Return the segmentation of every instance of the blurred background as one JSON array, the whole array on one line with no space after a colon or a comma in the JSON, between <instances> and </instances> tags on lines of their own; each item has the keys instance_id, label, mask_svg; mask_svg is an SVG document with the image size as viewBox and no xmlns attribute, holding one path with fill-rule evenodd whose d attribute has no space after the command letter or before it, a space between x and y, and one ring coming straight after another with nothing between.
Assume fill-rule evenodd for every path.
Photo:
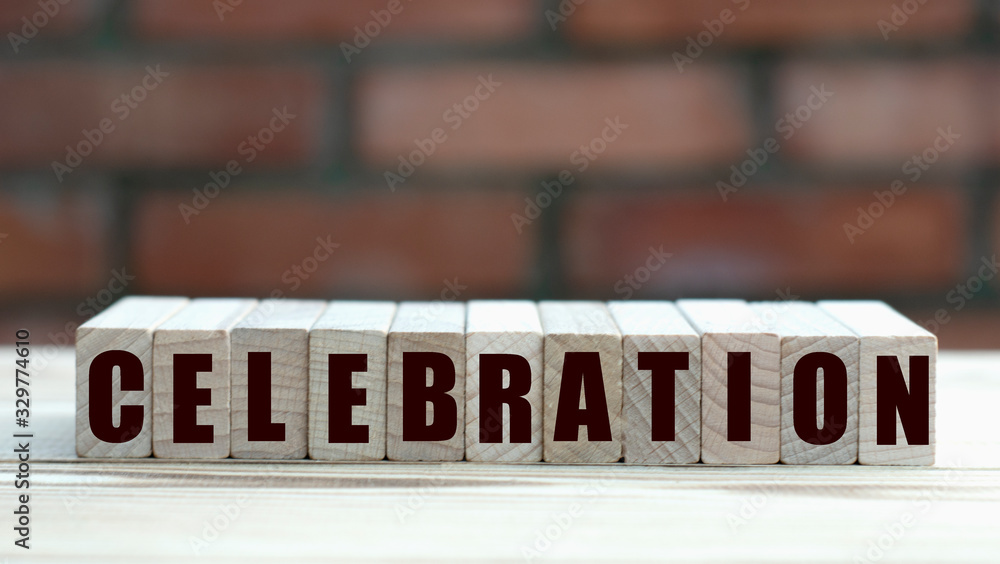
<instances>
[{"instance_id":1,"label":"blurred background","mask_svg":"<svg viewBox=\"0 0 1000 564\"><path fill-rule=\"evenodd\" d=\"M490 298L672 299L690 297L885 299L939 335L943 348L1000 348L1000 279L996 266L1000 229L1000 0L684 1L660 0L375 0L332 2L317 0L4 0L0 7L0 339L10 342L18 326L31 328L34 340L68 345L77 326L123 294L443 300Z\"/></svg>"}]
</instances>

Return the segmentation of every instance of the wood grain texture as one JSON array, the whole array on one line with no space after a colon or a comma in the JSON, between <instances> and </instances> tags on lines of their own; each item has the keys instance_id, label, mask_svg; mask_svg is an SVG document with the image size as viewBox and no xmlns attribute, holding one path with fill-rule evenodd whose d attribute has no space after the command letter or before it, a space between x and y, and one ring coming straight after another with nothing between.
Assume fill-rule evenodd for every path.
<instances>
[{"instance_id":1,"label":"wood grain texture","mask_svg":"<svg viewBox=\"0 0 1000 564\"><path fill-rule=\"evenodd\" d=\"M543 347L542 330L537 305L528 301L470 301L467 306L466 353L466 460L481 462L536 462L542 459L542 379ZM530 370L531 388L524 397L531 404L529 443L511 444L511 409L505 404L499 412L482 414L480 407L480 354L496 354L519 355L526 359ZM501 429L502 443L480 443L480 427L485 418L486 425ZM505 372L502 383L505 389L511 385L509 372Z\"/></svg>"},{"instance_id":2,"label":"wood grain texture","mask_svg":"<svg viewBox=\"0 0 1000 564\"><path fill-rule=\"evenodd\" d=\"M852 464L857 461L858 441L859 343L855 334L814 304L802 302L769 302L750 304L762 319L772 318L781 343L781 462L788 464ZM794 372L797 364L803 357L813 353L828 353L837 356L843 363L846 370L846 420L831 422L842 426L843 435L833 443L825 445L812 444L802 439L796 431L794 423ZM816 379L815 403L817 416L816 429L824 428L826 376L821 369Z\"/></svg>"},{"instance_id":3,"label":"wood grain texture","mask_svg":"<svg viewBox=\"0 0 1000 564\"><path fill-rule=\"evenodd\" d=\"M153 344L153 455L160 458L227 458L230 453L230 402L231 390L230 367L230 330L258 304L254 299L195 299L155 330ZM175 399L174 360L176 354L212 354L211 371L199 373L196 378L198 388L211 390L211 404L196 407L196 424L212 426L213 441L209 443L184 443L176 441L174 433Z\"/></svg>"},{"instance_id":4,"label":"wood grain texture","mask_svg":"<svg viewBox=\"0 0 1000 564\"><path fill-rule=\"evenodd\" d=\"M996 471L848 466L680 467L602 466L386 463L382 464L325 463L313 461L276 464L224 461L187 464L152 459L127 462L94 461L88 464L37 463L32 511L45 516L45 534L34 542L31 556L44 562L157 563L196 560L239 563L290 562L407 562L417 557L426 562L526 562L526 548L553 562L820 563L831 564L878 561L865 556L871 543L908 522L904 538L888 545L883 562L992 563L1000 549L994 514L1000 507L1000 480ZM752 501L768 503L746 520L738 510ZM559 528L554 516L572 524L560 535L545 533Z\"/></svg>"},{"instance_id":5,"label":"wood grain texture","mask_svg":"<svg viewBox=\"0 0 1000 564\"><path fill-rule=\"evenodd\" d=\"M231 456L235 458L276 459L301 459L308 455L308 416L309 331L326 306L323 301L278 299L261 301L257 308L232 330L232 423ZM249 415L248 356L250 352L270 352L271 388L271 422L284 425L284 441L250 441L248 434Z\"/></svg>"},{"instance_id":6,"label":"wood grain texture","mask_svg":"<svg viewBox=\"0 0 1000 564\"><path fill-rule=\"evenodd\" d=\"M79 327L76 333L76 451L80 457L148 457L152 452L152 371L153 330L187 303L187 298L171 297L125 297ZM113 425L120 425L120 410L122 405L141 405L144 410L143 424L137 435L129 441L118 443L103 442L94 435L90 422L90 368L95 356L109 350L123 350L133 354L141 361L144 372L142 391L122 391L120 378L116 368L112 381Z\"/></svg>"},{"instance_id":7,"label":"wood grain texture","mask_svg":"<svg viewBox=\"0 0 1000 564\"><path fill-rule=\"evenodd\" d=\"M817 304L860 337L859 447L858 462L868 465L933 465L935 458L936 444L936 379L937 337L882 302L870 301L822 301ZM913 356L929 356L929 445L909 445L897 413L896 420L896 445L877 445L877 358L883 355L896 357L908 388L910 384L910 361Z\"/></svg>"},{"instance_id":8,"label":"wood grain texture","mask_svg":"<svg viewBox=\"0 0 1000 564\"><path fill-rule=\"evenodd\" d=\"M749 305L741 300L678 300L677 305L702 338L702 461L714 464L773 464L780 460L780 344L778 336L767 322L757 317ZM729 353L750 353L750 441L730 441L728 437L729 409L728 403L729 367Z\"/></svg>"},{"instance_id":9,"label":"wood grain texture","mask_svg":"<svg viewBox=\"0 0 1000 564\"><path fill-rule=\"evenodd\" d=\"M1000 401L1000 380L994 377L994 366L1000 366L1000 351L941 351L939 372L949 376L938 384L936 409L937 415L935 468L943 469L1000 468L1000 439L990 426L982 424L983 413L990 413ZM69 347L56 347L45 355L32 355L32 403L37 405L33 413L31 428L35 435L31 453L32 461L57 461L63 464L90 464L94 462L78 457L75 451L76 399L74 349ZM5 420L7 433L0 432L0 462L16 460L14 433L14 387L0 387L0 431L4 430ZM220 464L247 464L242 460L224 459L189 463L193 467L213 468ZM12 347L0 347L0 365L13 365L16 357ZM778 466L792 472L825 472L826 466ZM160 459L119 459L121 467L130 467L130 463L147 461L166 463ZM860 465L842 466L844 479ZM317 461L305 461L315 468L324 468L331 465ZM676 473L680 468L661 468L659 472ZM491 468L515 468L516 465L492 465ZM730 469L734 476L749 469ZM906 468L890 467L885 469L891 473ZM283 461L281 468L296 461ZM427 464L437 469L438 464Z\"/></svg>"},{"instance_id":10,"label":"wood grain texture","mask_svg":"<svg viewBox=\"0 0 1000 564\"><path fill-rule=\"evenodd\" d=\"M387 451L389 460L416 461L457 461L463 459L465 443L465 324L466 306L462 303L430 302L403 302L399 306L388 336ZM403 355L411 352L428 352L444 354L452 361L455 371L455 385L447 394L456 404L455 434L449 439L436 441L412 441L403 439ZM432 402L425 402L425 420L428 424L436 420ZM432 371L427 369L426 384L430 387L434 378Z\"/></svg>"},{"instance_id":11,"label":"wood grain texture","mask_svg":"<svg viewBox=\"0 0 1000 564\"><path fill-rule=\"evenodd\" d=\"M309 340L310 359L309 384L309 458L321 460L352 461L382 460L386 453L387 337L397 306L391 302L332 301L311 329ZM351 388L364 390L366 404L351 408L351 424L368 427L368 443L344 443L330 442L329 422L330 418L330 356L336 354L367 354L367 370L351 374Z\"/></svg>"},{"instance_id":12,"label":"wood grain texture","mask_svg":"<svg viewBox=\"0 0 1000 564\"><path fill-rule=\"evenodd\" d=\"M628 301L613 301L606 305L622 333L623 347L623 366L622 441L624 462L639 464L678 464L695 463L700 460L701 444L701 338L673 303L668 302ZM652 417L653 379L651 371L640 369L638 360L639 352L683 353L687 355L688 369L674 372L674 423L675 437L673 441L654 441L652 435Z\"/></svg>"},{"instance_id":13,"label":"wood grain texture","mask_svg":"<svg viewBox=\"0 0 1000 564\"><path fill-rule=\"evenodd\" d=\"M599 302L568 302L544 301L539 303L539 311L544 333L543 457L546 462L617 462L622 456L621 435L622 380L622 336L605 305ZM564 361L567 352L599 352L604 393L611 430L611 441L590 441L587 428L580 428L575 441L556 441L554 436L560 398L562 391ZM588 401L585 391L580 393L580 407L585 408Z\"/></svg>"},{"instance_id":14,"label":"wood grain texture","mask_svg":"<svg viewBox=\"0 0 1000 564\"><path fill-rule=\"evenodd\" d=\"M198 556L210 562L385 562L420 558L429 562L526 562L525 549L535 550L540 536L552 544L535 561L671 561L704 563L911 562L991 563L1000 551L995 515L1000 511L1000 438L983 420L1000 401L1000 351L941 351L938 396L937 458L933 467L778 465L746 467L699 465L678 466L424 463L333 463L309 460L276 463L228 459L184 462L152 458L100 460L78 459L74 451L75 399L73 349L57 347L43 357L37 347L32 355L31 513L35 516L30 555L19 557L7 549L8 561L132 563L186 561ZM0 386L0 473L13 477L17 467L13 427L14 386ZM12 366L16 357L11 346L0 347L0 366ZM2 480L0 497L15 500L14 480ZM882 538L882 559L865 555ZM902 527L905 534L896 540L889 532ZM571 526L557 530L556 516Z\"/></svg>"}]
</instances>

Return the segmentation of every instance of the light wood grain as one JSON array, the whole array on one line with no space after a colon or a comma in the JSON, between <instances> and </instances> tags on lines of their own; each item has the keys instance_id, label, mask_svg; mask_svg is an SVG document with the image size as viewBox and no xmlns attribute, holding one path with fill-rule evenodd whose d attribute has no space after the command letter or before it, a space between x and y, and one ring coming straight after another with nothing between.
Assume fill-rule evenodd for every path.
<instances>
[{"instance_id":1,"label":"light wood grain","mask_svg":"<svg viewBox=\"0 0 1000 564\"><path fill-rule=\"evenodd\" d=\"M750 304L760 318L775 320L774 327L781 340L781 462L788 464L852 464L857 461L858 442L859 342L856 335L814 304L802 302L769 302ZM793 389L795 367L803 357L813 353L833 354L843 362L846 375L846 419L830 423L841 426L835 432L842 430L843 434L837 441L824 445L812 444L802 439L796 431L794 423L794 406L796 394L814 391ZM824 429L827 378L821 369L816 378L815 402L817 415L816 429Z\"/></svg>"},{"instance_id":2,"label":"light wood grain","mask_svg":"<svg viewBox=\"0 0 1000 564\"><path fill-rule=\"evenodd\" d=\"M701 337L687 321L674 304L668 302L617 301L606 304L622 334L623 344L623 375L622 436L624 462L639 464L674 464L695 463L699 461L701 448ZM678 369L673 375L673 405L675 438L671 441L653 440L653 376L650 370L639 368L639 352L650 353L681 353L687 355L687 369Z\"/></svg>"},{"instance_id":3,"label":"light wood grain","mask_svg":"<svg viewBox=\"0 0 1000 564\"><path fill-rule=\"evenodd\" d=\"M481 462L536 462L542 459L542 357L543 347L542 330L537 307L534 303L526 301L470 301L467 306L466 349L467 378L466 383L466 460ZM531 404L530 423L530 443L511 443L511 410L509 405L503 405L500 411L483 414L480 408L480 362L482 354L519 355L525 359L530 370L530 389L523 397ZM482 424L498 428L502 437L502 443L480 443L480 428ZM505 389L511 387L511 374L505 371L503 385Z\"/></svg>"},{"instance_id":4,"label":"light wood grain","mask_svg":"<svg viewBox=\"0 0 1000 564\"><path fill-rule=\"evenodd\" d=\"M411 463L335 463L307 460L272 463L229 459L185 462L152 458L104 460L77 458L74 449L74 360L72 348L56 349L43 368L41 349L33 351L31 473L32 548L27 556L5 550L8 561L95 562L114 564L185 561L198 557L213 562L378 562L420 559L430 562L526 562L525 548L534 549L540 535L551 543L534 561L675 561L704 563L903 562L993 563L1000 550L995 517L1000 507L1000 439L983 420L1000 401L1000 352L941 352L938 397L937 455L934 467L779 465L747 467L696 465L657 467L626 465ZM0 386L0 473L12 477L16 471L13 432L14 386ZM10 479L0 481L0 498L13 499L18 492ZM16 357L10 346L0 347L0 366L11 366ZM883 556L869 559L865 552L881 540ZM886 531L903 529L898 539Z\"/></svg>"},{"instance_id":5,"label":"light wood grain","mask_svg":"<svg viewBox=\"0 0 1000 564\"><path fill-rule=\"evenodd\" d=\"M1000 439L989 425L983 425L983 414L989 414L1000 401L1000 379L995 378L995 367L1000 365L1000 352L986 351L941 351L939 372L948 376L942 379L936 391L936 454L934 467L941 469L1000 468ZM56 461L90 464L91 460L78 457L75 451L76 399L74 349L54 347L48 351L36 348L32 356L32 416L31 430L34 434L31 456L33 461ZM0 461L16 461L15 444L12 434L19 428L14 425L14 387L0 387L0 432L0 454ZM0 347L0 365L13 365L15 357L12 347ZM231 459L208 461L201 466L208 467L226 463L243 464L247 462ZM859 465L843 467L845 478ZM127 467L131 463L130 459L117 461ZM903 470L892 466L888 471ZM735 469L736 474L747 469Z\"/></svg>"},{"instance_id":6,"label":"light wood grain","mask_svg":"<svg viewBox=\"0 0 1000 564\"><path fill-rule=\"evenodd\" d=\"M399 306L388 336L387 455L390 460L417 461L455 461L463 459L465 442L465 325L466 305L461 303L431 302L403 302ZM435 441L420 441L404 440L403 417L403 361L404 353L427 352L443 354L451 360L455 370L455 384L447 394L456 403L455 433L450 439ZM435 420L434 403L426 402L424 407L425 421L429 424ZM435 377L431 370L426 370L426 386L431 387Z\"/></svg>"},{"instance_id":7,"label":"light wood grain","mask_svg":"<svg viewBox=\"0 0 1000 564\"><path fill-rule=\"evenodd\" d=\"M230 367L230 330L258 304L254 299L195 299L155 330L153 345L153 455L162 458L224 458L230 455L230 402L231 390ZM211 404L196 407L196 424L212 426L213 441L209 443L177 442L175 435L175 396L174 361L177 354L211 354L211 370L197 374L197 388L210 390Z\"/></svg>"},{"instance_id":8,"label":"light wood grain","mask_svg":"<svg viewBox=\"0 0 1000 564\"><path fill-rule=\"evenodd\" d=\"M309 456L314 459L351 461L382 460L386 453L387 336L397 307L393 302L366 302L332 301L310 331L309 414ZM339 443L330 441L330 355L365 354L367 359L367 370L351 373L351 388L364 391L366 403L351 408L351 425L367 426L368 443Z\"/></svg>"},{"instance_id":9,"label":"light wood grain","mask_svg":"<svg viewBox=\"0 0 1000 564\"><path fill-rule=\"evenodd\" d=\"M870 301L820 301L819 306L857 334L860 338L859 450L858 462L869 465L933 465L935 455L937 337L882 302ZM877 374L877 358L882 355L896 357L908 387L910 383L910 364L913 357L926 355L929 359L929 445L909 445L897 413L896 420L896 445L877 445L877 407L878 397Z\"/></svg>"},{"instance_id":10,"label":"light wood grain","mask_svg":"<svg viewBox=\"0 0 1000 564\"><path fill-rule=\"evenodd\" d=\"M187 303L187 298L171 297L125 297L79 327L76 334L76 452L83 457L148 457L152 452L152 369L153 330ZM110 350L122 350L134 354L143 365L143 385L141 390L122 391L120 373L116 368L112 380L112 421L116 427L120 426L120 408L125 405L139 405L143 407L143 425L134 438L125 442L113 443L100 440L94 435L90 421L90 369L95 356ZM133 435L135 430L129 429L123 431Z\"/></svg>"},{"instance_id":11,"label":"light wood grain","mask_svg":"<svg viewBox=\"0 0 1000 564\"><path fill-rule=\"evenodd\" d=\"M1000 479L995 471L849 466L679 467L384 463L352 464L309 461L266 465L258 462L181 464L154 460L126 463L38 464L33 511L46 517L31 550L32 561L122 563L203 560L214 562L479 562L571 562L803 563L905 562L992 563L1000 549L994 515L1000 508ZM882 558L868 559L865 553L882 538ZM897 540L886 530L904 530ZM10 494L14 488L4 484L0 492Z\"/></svg>"},{"instance_id":12,"label":"light wood grain","mask_svg":"<svg viewBox=\"0 0 1000 564\"><path fill-rule=\"evenodd\" d=\"M566 302L544 301L539 303L539 311L544 333L543 457L546 462L617 462L622 456L621 435L622 379L622 336L605 305L599 302ZM577 431L577 440L556 441L554 436L558 414L559 399L562 393L579 394L581 410L591 404L588 395L603 392L611 431L611 440L603 441L589 440L589 429L582 426ZM565 353L598 352L604 389L563 389Z\"/></svg>"},{"instance_id":13,"label":"light wood grain","mask_svg":"<svg viewBox=\"0 0 1000 564\"><path fill-rule=\"evenodd\" d=\"M276 459L299 459L307 457L308 448L307 430L308 411L309 331L326 306L325 302L309 300L279 300L262 300L257 308L232 330L232 413L231 456L235 458ZM271 386L271 422L284 425L284 441L250 441L248 434L249 417L248 356L252 352L270 352Z\"/></svg>"},{"instance_id":14,"label":"light wood grain","mask_svg":"<svg viewBox=\"0 0 1000 564\"><path fill-rule=\"evenodd\" d=\"M707 463L724 464L771 464L780 461L780 345L778 336L767 322L757 317L749 305L741 300L681 300L676 303L691 324L702 336L702 460ZM729 353L750 353L750 440L729 441L728 428L730 409L728 404L729 366Z\"/></svg>"}]
</instances>

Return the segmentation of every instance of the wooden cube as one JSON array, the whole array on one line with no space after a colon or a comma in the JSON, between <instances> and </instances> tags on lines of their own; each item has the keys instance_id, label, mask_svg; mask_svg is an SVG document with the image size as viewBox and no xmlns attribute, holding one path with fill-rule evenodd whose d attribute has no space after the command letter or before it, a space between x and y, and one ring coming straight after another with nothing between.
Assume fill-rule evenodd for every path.
<instances>
[{"instance_id":1,"label":"wooden cube","mask_svg":"<svg viewBox=\"0 0 1000 564\"><path fill-rule=\"evenodd\" d=\"M312 328L309 338L310 359L309 380L309 458L322 460L355 461L383 460L386 450L387 335L397 308L393 302L332 301Z\"/></svg>"},{"instance_id":2,"label":"wooden cube","mask_svg":"<svg viewBox=\"0 0 1000 564\"><path fill-rule=\"evenodd\" d=\"M76 334L76 451L80 457L148 457L152 452L152 418L153 330L186 305L188 299L176 297L125 297L79 327Z\"/></svg>"},{"instance_id":3,"label":"wooden cube","mask_svg":"<svg viewBox=\"0 0 1000 564\"><path fill-rule=\"evenodd\" d=\"M388 336L387 455L390 460L419 461L457 461L463 459L465 442L465 305L461 303L431 302L404 302L399 305Z\"/></svg>"},{"instance_id":4,"label":"wooden cube","mask_svg":"<svg viewBox=\"0 0 1000 564\"><path fill-rule=\"evenodd\" d=\"M528 301L470 301L467 306L466 347L466 414L465 421L466 459L472 461L497 462L539 462L542 457L542 331L537 305Z\"/></svg>"},{"instance_id":5,"label":"wooden cube","mask_svg":"<svg viewBox=\"0 0 1000 564\"><path fill-rule=\"evenodd\" d=\"M870 301L820 301L818 305L860 337L859 447L858 462L869 465L933 465L935 456L935 381L937 350L937 340L935 336L882 302Z\"/></svg>"},{"instance_id":6,"label":"wooden cube","mask_svg":"<svg viewBox=\"0 0 1000 564\"><path fill-rule=\"evenodd\" d=\"M617 462L621 457L622 357L622 336L604 304L599 302L574 302L542 301L538 306L544 333L543 456L546 462Z\"/></svg>"},{"instance_id":7,"label":"wooden cube","mask_svg":"<svg viewBox=\"0 0 1000 564\"><path fill-rule=\"evenodd\" d=\"M780 459L780 342L774 328L758 317L748 304L741 300L681 300L676 303L694 328L701 334L702 350L702 461L711 464L774 464Z\"/></svg>"},{"instance_id":8,"label":"wooden cube","mask_svg":"<svg viewBox=\"0 0 1000 564\"><path fill-rule=\"evenodd\" d=\"M811 302L786 302L751 303L760 318L774 321L775 331L779 334L781 350L781 462L788 464L852 464L857 460L858 444L858 408L859 342L855 334Z\"/></svg>"},{"instance_id":9,"label":"wooden cube","mask_svg":"<svg viewBox=\"0 0 1000 564\"><path fill-rule=\"evenodd\" d=\"M327 306L323 301L275 299L263 301L232 330L232 421L231 452L232 458L273 459L301 459L307 456L307 431L309 356L309 331Z\"/></svg>"},{"instance_id":10,"label":"wooden cube","mask_svg":"<svg viewBox=\"0 0 1000 564\"><path fill-rule=\"evenodd\" d=\"M258 304L255 299L195 299L155 330L153 342L153 455L160 458L227 458L230 454L230 407L231 385L230 371L231 329Z\"/></svg>"},{"instance_id":11,"label":"wooden cube","mask_svg":"<svg viewBox=\"0 0 1000 564\"><path fill-rule=\"evenodd\" d=\"M623 336L623 372L622 439L624 462L638 464L682 464L699 462L701 449L701 338L675 305L669 302L631 301L617 301L606 304Z\"/></svg>"}]
</instances>

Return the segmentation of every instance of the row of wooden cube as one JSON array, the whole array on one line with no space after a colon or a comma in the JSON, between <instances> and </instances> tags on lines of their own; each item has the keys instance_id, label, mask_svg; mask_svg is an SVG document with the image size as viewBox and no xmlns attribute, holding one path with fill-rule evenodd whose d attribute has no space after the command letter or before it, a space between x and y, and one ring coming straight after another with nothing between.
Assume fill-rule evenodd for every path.
<instances>
[{"instance_id":1,"label":"row of wooden cube","mask_svg":"<svg viewBox=\"0 0 1000 564\"><path fill-rule=\"evenodd\" d=\"M681 300L677 302L580 302L474 301L466 303L215 299L129 297L84 324L77 332L77 452L86 457L245 458L255 459L406 460L525 462L581 462L763 464L932 464L934 456L934 375L937 346L935 337L879 301L746 303L740 300Z\"/></svg>"}]
</instances>

